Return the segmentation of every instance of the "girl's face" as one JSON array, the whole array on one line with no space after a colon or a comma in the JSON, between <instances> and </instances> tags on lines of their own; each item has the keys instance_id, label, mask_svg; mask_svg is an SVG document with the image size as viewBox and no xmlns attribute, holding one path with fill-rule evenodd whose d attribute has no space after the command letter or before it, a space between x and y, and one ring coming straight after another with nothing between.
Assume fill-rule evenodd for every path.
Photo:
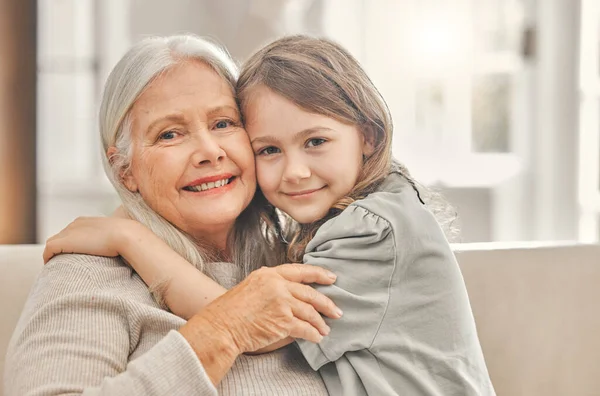
<instances>
[{"instance_id":1,"label":"girl's face","mask_svg":"<svg viewBox=\"0 0 600 396\"><path fill-rule=\"evenodd\" d=\"M258 184L267 199L275 206L289 215L298 222L305 224L314 222L324 217L332 206L341 198L348 194L356 184L363 162L363 154L369 154L372 150L359 129L355 126L342 123L330 117L307 112L280 95L263 86L252 89L246 108L246 129L249 134L256 161L256 168Z\"/></svg>"}]
</instances>

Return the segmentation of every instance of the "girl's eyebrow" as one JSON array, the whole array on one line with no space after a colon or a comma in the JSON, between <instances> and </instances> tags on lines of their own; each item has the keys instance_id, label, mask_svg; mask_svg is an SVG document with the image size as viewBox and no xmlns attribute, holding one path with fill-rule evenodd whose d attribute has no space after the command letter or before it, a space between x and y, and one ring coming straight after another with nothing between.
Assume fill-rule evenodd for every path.
<instances>
[{"instance_id":1,"label":"girl's eyebrow","mask_svg":"<svg viewBox=\"0 0 600 396\"><path fill-rule=\"evenodd\" d=\"M304 140L309 136L319 132L331 132L332 129L325 127L320 126L316 126L302 130L293 134L292 139L293 141ZM281 141L273 136L267 135L265 136L261 136L256 138L251 141L251 144L258 143L278 143Z\"/></svg>"}]
</instances>

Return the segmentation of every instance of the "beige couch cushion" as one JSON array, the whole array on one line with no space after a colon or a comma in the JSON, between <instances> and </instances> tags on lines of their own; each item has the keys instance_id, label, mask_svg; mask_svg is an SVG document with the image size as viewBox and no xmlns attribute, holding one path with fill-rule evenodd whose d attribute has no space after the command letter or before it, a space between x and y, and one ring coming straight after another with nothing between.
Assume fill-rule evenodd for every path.
<instances>
[{"instance_id":1,"label":"beige couch cushion","mask_svg":"<svg viewBox=\"0 0 600 396\"><path fill-rule=\"evenodd\" d=\"M1 378L3 378L4 368L4 359L6 352L6 348L26 300L30 289L36 278L43 266L42 256L43 250L43 245L0 245L0 314L3 318L0 322L0 370ZM0 396L2 395L2 386L0 386Z\"/></svg>"},{"instance_id":2,"label":"beige couch cushion","mask_svg":"<svg viewBox=\"0 0 600 396\"><path fill-rule=\"evenodd\" d=\"M457 254L467 286L488 368L498 396L571 396L600 395L600 246L542 246L532 247L525 244L519 248L499 248L494 244L458 246Z\"/></svg>"}]
</instances>

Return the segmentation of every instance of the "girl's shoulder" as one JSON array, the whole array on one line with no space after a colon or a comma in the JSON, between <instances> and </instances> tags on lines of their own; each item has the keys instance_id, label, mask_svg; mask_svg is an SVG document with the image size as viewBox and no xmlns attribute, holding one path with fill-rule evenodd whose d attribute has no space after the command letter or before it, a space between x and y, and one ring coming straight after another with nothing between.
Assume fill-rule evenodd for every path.
<instances>
[{"instance_id":1,"label":"girl's shoulder","mask_svg":"<svg viewBox=\"0 0 600 396\"><path fill-rule=\"evenodd\" d=\"M387 223L397 238L439 237L445 239L443 232L436 218L422 201L412 184L401 175L392 172L382 183L377 190L363 199L355 201L347 209L358 207L378 217Z\"/></svg>"},{"instance_id":2,"label":"girl's shoulder","mask_svg":"<svg viewBox=\"0 0 600 396\"><path fill-rule=\"evenodd\" d=\"M417 209L418 198L409 184L399 175L393 174L386 178L377 191L360 200L355 201L336 216L330 219L321 226L307 247L307 251L327 241L350 238L364 240L371 244L377 241L382 241L390 236L396 224L403 221L399 219L408 216L402 212L411 212Z\"/></svg>"},{"instance_id":3,"label":"girl's shoulder","mask_svg":"<svg viewBox=\"0 0 600 396\"><path fill-rule=\"evenodd\" d=\"M363 199L353 202L337 216L329 220L320 227L312 240L308 245L306 251L312 250L328 241L351 238L355 240L360 239L372 247L388 239L402 245L421 238L434 239L445 242L446 238L439 224L433 215L421 201L413 186L402 176L394 173L389 175L382 183L377 190Z\"/></svg>"},{"instance_id":4,"label":"girl's shoulder","mask_svg":"<svg viewBox=\"0 0 600 396\"><path fill-rule=\"evenodd\" d=\"M354 206L363 208L368 211L392 223L396 222L398 219L410 217L428 211L421 201L418 194L410 183L402 176L398 174L392 173L383 181L377 190L366 197L351 204L349 208Z\"/></svg>"}]
</instances>

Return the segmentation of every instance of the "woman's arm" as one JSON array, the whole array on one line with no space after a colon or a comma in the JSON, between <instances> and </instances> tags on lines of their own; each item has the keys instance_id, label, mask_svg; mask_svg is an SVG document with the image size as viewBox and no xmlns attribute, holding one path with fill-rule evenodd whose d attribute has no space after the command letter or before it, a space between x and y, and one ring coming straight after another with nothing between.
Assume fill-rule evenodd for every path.
<instances>
[{"instance_id":1,"label":"woman's arm","mask_svg":"<svg viewBox=\"0 0 600 396\"><path fill-rule=\"evenodd\" d=\"M129 361L131 354L139 344L132 344L132 318L138 310L126 308L133 302L121 299L121 293L115 293L114 284L127 293L141 286L117 260L86 256L62 255L45 267L33 288L8 349L4 387L6 396L71 394L100 396L181 394L216 395L215 387L229 370L240 353L250 352L277 342L287 336L307 338L317 343L321 338L322 326L318 312L332 316L336 307L329 299L303 283L331 283L334 279L324 270L316 267L285 265L256 271L240 284L210 304L177 331L173 330L141 356Z\"/></svg>"},{"instance_id":2,"label":"woman's arm","mask_svg":"<svg viewBox=\"0 0 600 396\"><path fill-rule=\"evenodd\" d=\"M237 355L235 347L228 338L207 328L202 332L202 359L198 360L198 354L183 333L173 330L133 361L129 361L130 355L137 347L132 338L132 312L127 308L131 302L124 301L111 285L119 285L119 290L131 291L140 288L139 282L130 276L130 270L113 259L74 255L61 255L44 268L32 290L9 346L6 358L4 387L6 396L39 395L64 395L125 396L139 394L157 395L162 394L188 394L213 395L217 394L209 373L226 371Z\"/></svg>"}]
</instances>

